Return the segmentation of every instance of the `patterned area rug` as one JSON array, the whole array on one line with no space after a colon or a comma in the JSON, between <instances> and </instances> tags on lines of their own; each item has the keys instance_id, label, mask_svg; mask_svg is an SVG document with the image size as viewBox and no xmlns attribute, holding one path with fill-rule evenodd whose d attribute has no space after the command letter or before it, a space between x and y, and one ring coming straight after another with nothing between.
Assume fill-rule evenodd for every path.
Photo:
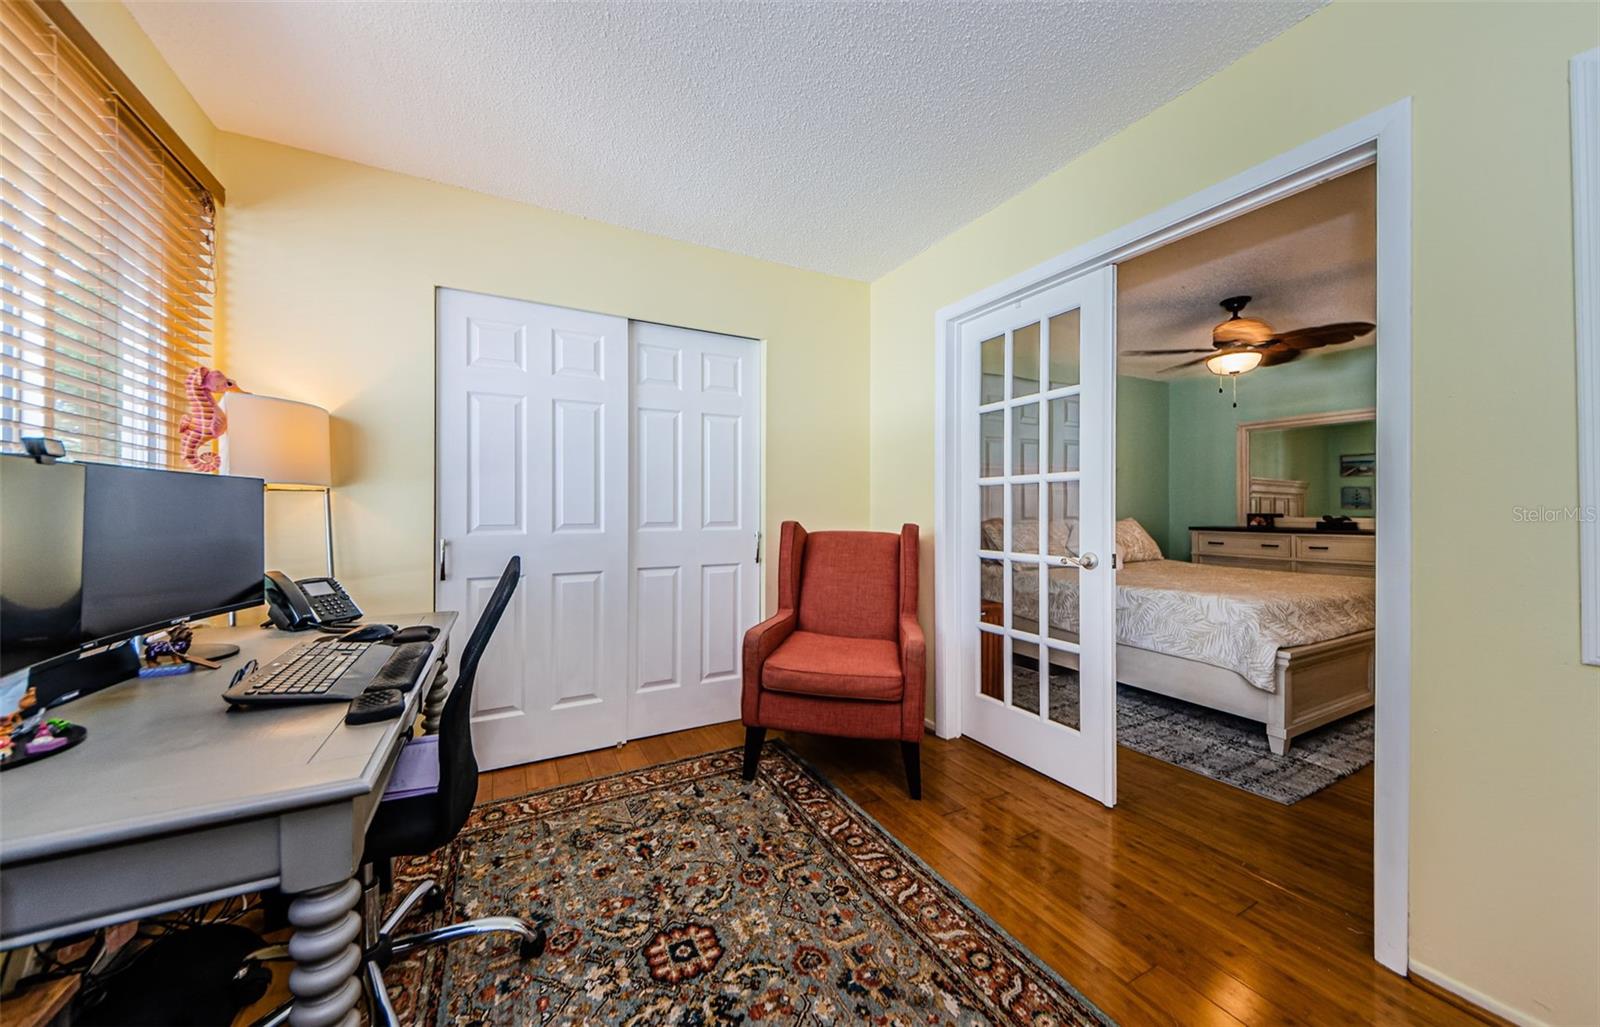
<instances>
[{"instance_id":1,"label":"patterned area rug","mask_svg":"<svg viewBox=\"0 0 1600 1027\"><path fill-rule=\"evenodd\" d=\"M397 891L426 875L443 882L450 919L517 912L544 918L550 939L546 955L523 964L511 943L471 938L391 966L387 975L403 1022L433 1024L737 1025L744 1024L1094 1025L1111 1022L786 748L769 743L756 783L741 782L739 751L711 754L480 806L451 848L397 867Z\"/></svg>"},{"instance_id":2,"label":"patterned area rug","mask_svg":"<svg viewBox=\"0 0 1600 1027\"><path fill-rule=\"evenodd\" d=\"M1285 756L1271 753L1262 724L1121 684L1118 688L1118 744L1283 804L1293 804L1374 762L1374 714L1371 708L1295 738ZM1078 677L1074 670L1052 666L1050 677L1050 719L1076 728L1078 721ZM1038 672L1018 661L1013 670L1013 704L1036 709L1038 704Z\"/></svg>"}]
</instances>

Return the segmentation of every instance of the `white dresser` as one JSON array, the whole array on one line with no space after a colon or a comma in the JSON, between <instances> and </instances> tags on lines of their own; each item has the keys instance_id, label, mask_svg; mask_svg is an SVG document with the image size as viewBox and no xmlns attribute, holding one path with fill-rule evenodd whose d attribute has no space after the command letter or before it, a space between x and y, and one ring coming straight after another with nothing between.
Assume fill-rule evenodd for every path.
<instances>
[{"instance_id":1,"label":"white dresser","mask_svg":"<svg viewBox=\"0 0 1600 1027\"><path fill-rule=\"evenodd\" d=\"M1197 563L1255 567L1260 569L1315 573L1375 576L1375 535L1371 533L1338 533L1307 530L1205 527L1190 529L1191 562Z\"/></svg>"}]
</instances>

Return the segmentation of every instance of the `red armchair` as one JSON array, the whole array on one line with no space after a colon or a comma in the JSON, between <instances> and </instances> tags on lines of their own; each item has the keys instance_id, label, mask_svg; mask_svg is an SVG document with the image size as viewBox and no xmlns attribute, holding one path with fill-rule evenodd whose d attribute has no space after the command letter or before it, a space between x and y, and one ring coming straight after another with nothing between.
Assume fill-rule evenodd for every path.
<instances>
[{"instance_id":1,"label":"red armchair","mask_svg":"<svg viewBox=\"0 0 1600 1027\"><path fill-rule=\"evenodd\" d=\"M871 739L899 739L911 798L920 799L920 741L923 735L925 643L917 616L918 580L918 526L906 523L899 533L840 531L809 533L795 521L782 524L778 556L778 613L747 631L743 648L742 721L747 728L743 779L752 781L767 728Z\"/></svg>"}]
</instances>

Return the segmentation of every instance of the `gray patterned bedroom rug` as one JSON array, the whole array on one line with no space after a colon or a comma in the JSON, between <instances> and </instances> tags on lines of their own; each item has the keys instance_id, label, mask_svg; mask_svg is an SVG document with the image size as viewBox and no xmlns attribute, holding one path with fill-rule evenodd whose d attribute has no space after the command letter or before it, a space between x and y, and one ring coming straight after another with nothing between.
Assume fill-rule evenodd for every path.
<instances>
[{"instance_id":1,"label":"gray patterned bedroom rug","mask_svg":"<svg viewBox=\"0 0 1600 1027\"><path fill-rule=\"evenodd\" d=\"M1297 802L1370 765L1374 758L1374 713L1369 709L1295 738L1285 756L1271 754L1262 724L1125 685L1118 684L1118 743L1141 753L1286 805ZM1077 727L1078 681L1075 670L1051 667L1049 719L1068 726ZM1013 705L1038 708L1038 671L1018 658L1013 671Z\"/></svg>"}]
</instances>

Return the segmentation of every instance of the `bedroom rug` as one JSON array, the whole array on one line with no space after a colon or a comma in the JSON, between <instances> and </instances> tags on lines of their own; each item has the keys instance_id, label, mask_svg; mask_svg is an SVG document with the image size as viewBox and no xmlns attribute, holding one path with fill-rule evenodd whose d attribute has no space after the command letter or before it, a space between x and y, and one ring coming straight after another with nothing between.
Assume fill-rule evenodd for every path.
<instances>
[{"instance_id":1,"label":"bedroom rug","mask_svg":"<svg viewBox=\"0 0 1600 1027\"><path fill-rule=\"evenodd\" d=\"M441 881L449 900L437 920L519 912L543 919L550 939L544 956L523 963L511 942L470 938L392 965L387 974L403 1023L460 1024L754 1025L758 1024L1087 1025L1111 1023L1099 1010L1001 930L862 811L780 744L769 742L756 783L741 782L739 750L710 754L479 806L453 845L432 856L396 865L396 894L425 875Z\"/></svg>"},{"instance_id":2,"label":"bedroom rug","mask_svg":"<svg viewBox=\"0 0 1600 1027\"><path fill-rule=\"evenodd\" d=\"M1369 709L1295 738L1285 756L1272 755L1261 723L1120 684L1118 688L1118 744L1283 804L1293 804L1373 763L1374 756L1374 712ZM1077 727L1078 684L1076 671L1052 666L1050 719ZM1013 671L1013 703L1036 708L1038 703L1038 672L1018 661Z\"/></svg>"}]
</instances>

